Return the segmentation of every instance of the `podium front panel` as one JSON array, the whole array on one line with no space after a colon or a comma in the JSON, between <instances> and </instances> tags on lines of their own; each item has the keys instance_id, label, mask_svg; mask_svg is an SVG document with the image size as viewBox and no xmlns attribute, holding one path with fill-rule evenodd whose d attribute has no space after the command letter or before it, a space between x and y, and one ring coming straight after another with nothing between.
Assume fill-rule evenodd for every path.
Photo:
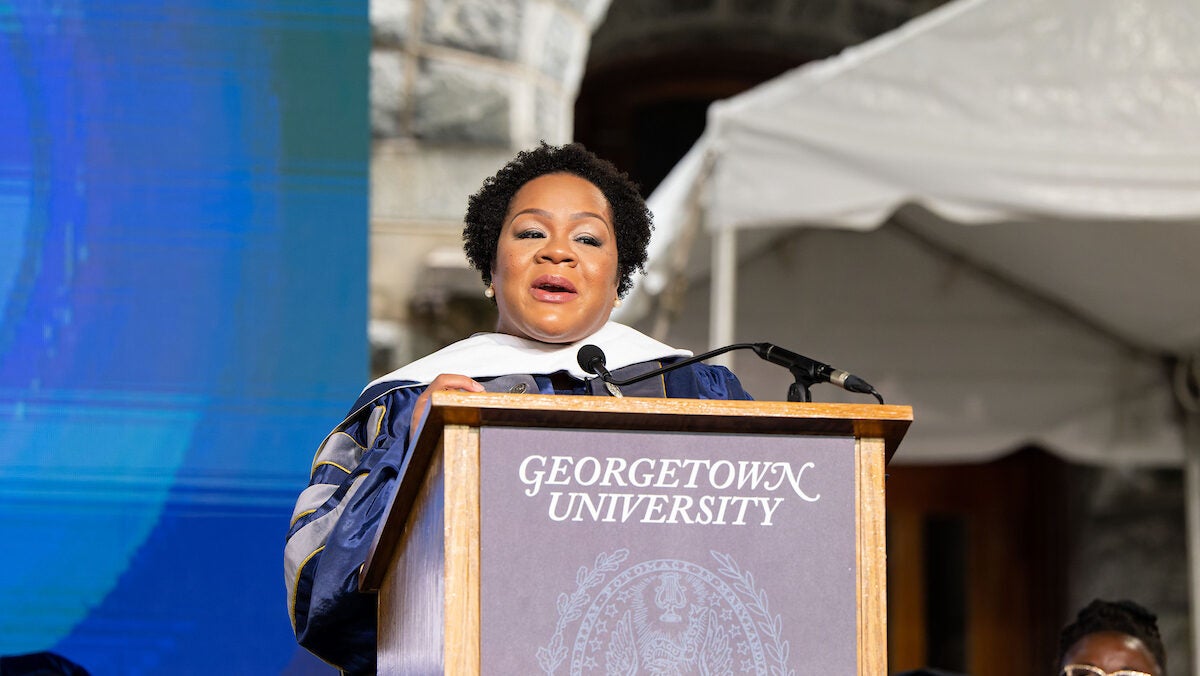
<instances>
[{"instance_id":1,"label":"podium front panel","mask_svg":"<svg viewBox=\"0 0 1200 676\"><path fill-rule=\"evenodd\" d=\"M484 674L610 674L614 673L849 674L857 672L859 582L857 564L855 439L849 438L483 427L480 438L480 663Z\"/></svg>"}]
</instances>

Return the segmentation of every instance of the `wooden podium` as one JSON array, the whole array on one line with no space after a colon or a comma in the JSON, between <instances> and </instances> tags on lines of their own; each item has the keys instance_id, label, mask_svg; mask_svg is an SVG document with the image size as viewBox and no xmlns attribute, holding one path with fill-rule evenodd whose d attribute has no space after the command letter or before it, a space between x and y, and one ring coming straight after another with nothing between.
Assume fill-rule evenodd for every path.
<instances>
[{"instance_id":1,"label":"wooden podium","mask_svg":"<svg viewBox=\"0 0 1200 676\"><path fill-rule=\"evenodd\" d=\"M884 468L913 419L910 406L590 397L437 392L361 576L361 589L378 592L378 669L387 674L592 673L578 664L625 664L624 673L645 673L637 661L692 660L759 670L807 673L806 660L854 666L833 671L874 675L886 673L886 600ZM504 653L528 660L528 667L495 666L496 642ZM647 546L672 549L662 552L638 555ZM569 574L555 574L555 557Z\"/></svg>"}]
</instances>

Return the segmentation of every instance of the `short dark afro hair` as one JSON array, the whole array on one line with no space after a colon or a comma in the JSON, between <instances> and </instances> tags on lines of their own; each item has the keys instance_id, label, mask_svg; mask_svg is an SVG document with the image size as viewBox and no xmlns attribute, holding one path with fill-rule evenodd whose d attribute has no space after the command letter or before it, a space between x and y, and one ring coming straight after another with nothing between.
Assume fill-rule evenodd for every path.
<instances>
[{"instance_id":1,"label":"short dark afro hair","mask_svg":"<svg viewBox=\"0 0 1200 676\"><path fill-rule=\"evenodd\" d=\"M1111 601L1096 599L1079 611L1075 621L1063 629L1060 638L1056 669L1062 666L1062 661L1070 649L1085 636L1102 632L1117 632L1136 638L1143 643L1157 662L1161 671L1159 676L1166 676L1166 656L1164 646L1158 629L1156 616L1141 605L1129 600Z\"/></svg>"},{"instance_id":2,"label":"short dark afro hair","mask_svg":"<svg viewBox=\"0 0 1200 676\"><path fill-rule=\"evenodd\" d=\"M624 297L631 288L633 273L644 270L652 227L652 217L636 184L609 162L600 158L579 143L555 146L542 142L539 147L520 152L494 175L485 180L479 191L470 197L464 220L464 250L471 265L480 272L485 285L489 285L500 235L511 200L518 190L531 180L547 174L569 173L589 181L603 193L611 209L618 256L618 296Z\"/></svg>"}]
</instances>

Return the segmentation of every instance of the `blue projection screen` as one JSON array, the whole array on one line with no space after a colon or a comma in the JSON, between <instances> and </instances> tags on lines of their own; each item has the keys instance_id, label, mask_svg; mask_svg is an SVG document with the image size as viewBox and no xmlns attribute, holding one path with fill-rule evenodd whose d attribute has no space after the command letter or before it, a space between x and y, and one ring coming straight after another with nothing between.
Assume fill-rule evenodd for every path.
<instances>
[{"instance_id":1,"label":"blue projection screen","mask_svg":"<svg viewBox=\"0 0 1200 676\"><path fill-rule=\"evenodd\" d=\"M0 656L53 650L97 674L321 674L295 645L286 610L281 552L294 498L305 485L313 450L366 381L367 93L369 30L366 1L197 0L181 2L84 2L76 0L0 0L0 543Z\"/></svg>"}]
</instances>

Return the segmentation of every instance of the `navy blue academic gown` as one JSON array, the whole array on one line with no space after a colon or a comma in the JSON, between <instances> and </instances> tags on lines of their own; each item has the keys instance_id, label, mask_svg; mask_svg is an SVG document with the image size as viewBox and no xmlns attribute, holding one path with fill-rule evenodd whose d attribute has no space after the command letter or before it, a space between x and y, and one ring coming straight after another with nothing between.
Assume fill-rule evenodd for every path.
<instances>
[{"instance_id":1,"label":"navy blue academic gown","mask_svg":"<svg viewBox=\"0 0 1200 676\"><path fill-rule=\"evenodd\" d=\"M324 660L350 673L374 673L376 650L376 595L358 592L358 576L391 497L396 488L408 449L408 433L414 404L426 387L398 381L371 386L355 403L349 416L322 442L313 464L310 482L297 501L284 554L291 619L299 643ZM725 400L751 399L728 368L699 363L667 372L657 386L659 397ZM589 395L602 391L594 382L565 377L555 378L561 389L555 389L550 377L536 374L533 378L540 394ZM628 396L651 396L646 391L625 391ZM658 365L642 363L625 368L630 370ZM658 363L669 364L679 358L667 358Z\"/></svg>"}]
</instances>

